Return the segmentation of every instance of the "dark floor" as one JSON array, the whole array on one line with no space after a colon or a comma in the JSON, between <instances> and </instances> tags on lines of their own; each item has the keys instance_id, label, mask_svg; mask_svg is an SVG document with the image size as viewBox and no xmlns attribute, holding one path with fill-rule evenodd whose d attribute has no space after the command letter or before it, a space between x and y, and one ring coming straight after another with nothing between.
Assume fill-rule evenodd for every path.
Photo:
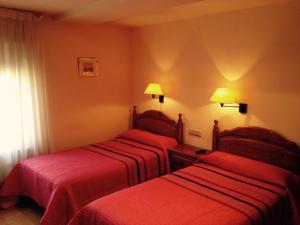
<instances>
[{"instance_id":1,"label":"dark floor","mask_svg":"<svg viewBox=\"0 0 300 225\"><path fill-rule=\"evenodd\" d=\"M14 207L9 209L0 209L0 225L39 225L39 222L42 216L44 210L36 205L34 202L29 199L22 198L24 199L21 199L20 203Z\"/></svg>"}]
</instances>

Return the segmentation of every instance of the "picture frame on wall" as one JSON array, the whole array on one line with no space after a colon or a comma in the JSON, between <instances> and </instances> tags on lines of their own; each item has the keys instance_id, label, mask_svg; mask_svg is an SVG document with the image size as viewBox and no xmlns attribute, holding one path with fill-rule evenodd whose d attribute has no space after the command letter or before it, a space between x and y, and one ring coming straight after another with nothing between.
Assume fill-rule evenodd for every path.
<instances>
[{"instance_id":1,"label":"picture frame on wall","mask_svg":"<svg viewBox=\"0 0 300 225\"><path fill-rule=\"evenodd\" d=\"M98 75L98 61L94 58L83 57L79 57L78 61L78 65L79 75L81 77L97 77Z\"/></svg>"}]
</instances>

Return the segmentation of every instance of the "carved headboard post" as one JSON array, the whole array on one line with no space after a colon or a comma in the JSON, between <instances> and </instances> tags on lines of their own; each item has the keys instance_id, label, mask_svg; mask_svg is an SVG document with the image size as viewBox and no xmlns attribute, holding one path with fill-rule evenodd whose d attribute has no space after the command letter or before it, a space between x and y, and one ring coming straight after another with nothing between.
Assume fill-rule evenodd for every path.
<instances>
[{"instance_id":1,"label":"carved headboard post","mask_svg":"<svg viewBox=\"0 0 300 225\"><path fill-rule=\"evenodd\" d=\"M177 130L177 139L179 144L183 144L183 128L182 115L180 112L178 115Z\"/></svg>"},{"instance_id":2,"label":"carved headboard post","mask_svg":"<svg viewBox=\"0 0 300 225\"><path fill-rule=\"evenodd\" d=\"M218 120L214 120L213 134L212 137L212 148L213 152L215 150L217 150L218 142L218 137L220 130L219 132Z\"/></svg>"},{"instance_id":3,"label":"carved headboard post","mask_svg":"<svg viewBox=\"0 0 300 225\"><path fill-rule=\"evenodd\" d=\"M136 127L136 118L137 114L136 110L136 106L133 106L132 119L132 128L135 129Z\"/></svg>"}]
</instances>

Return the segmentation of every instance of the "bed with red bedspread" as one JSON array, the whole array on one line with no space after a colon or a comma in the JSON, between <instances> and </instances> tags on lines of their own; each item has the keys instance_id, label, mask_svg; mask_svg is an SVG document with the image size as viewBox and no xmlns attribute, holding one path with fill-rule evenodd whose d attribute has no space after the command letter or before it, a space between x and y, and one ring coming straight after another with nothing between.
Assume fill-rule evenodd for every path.
<instances>
[{"instance_id":1,"label":"bed with red bedspread","mask_svg":"<svg viewBox=\"0 0 300 225\"><path fill-rule=\"evenodd\" d=\"M74 214L82 207L86 204L98 198L111 193L143 182L165 174L169 172L169 164L166 149L177 144L176 138L178 127L176 122L169 119L160 112L154 111L147 111L141 114L134 113L134 128L139 128L129 130L121 134L115 139L47 155L37 157L23 161L16 165L6 180L0 191L0 196L27 196L31 198L41 206L45 208L45 212L40 223L42 225L63 225L67 224ZM163 130L170 133L161 133L159 127Z\"/></svg>"},{"instance_id":2,"label":"bed with red bedspread","mask_svg":"<svg viewBox=\"0 0 300 225\"><path fill-rule=\"evenodd\" d=\"M288 141L278 134L266 129L254 127L238 128L234 130L219 132L216 122L213 133L214 152L201 157L197 164L139 185L115 193L96 200L82 208L72 219L69 225L195 225L203 224L210 225L300 225L300 179L299 175L300 149L296 144Z\"/></svg>"},{"instance_id":3,"label":"bed with red bedspread","mask_svg":"<svg viewBox=\"0 0 300 225\"><path fill-rule=\"evenodd\" d=\"M288 225L293 224L291 215L298 215L300 198L297 192L300 187L300 178L293 173L274 166L222 152L216 152L202 158L202 162L137 186L101 198L85 206L72 220L69 225L186 225L197 225L201 224L214 225Z\"/></svg>"}]
</instances>

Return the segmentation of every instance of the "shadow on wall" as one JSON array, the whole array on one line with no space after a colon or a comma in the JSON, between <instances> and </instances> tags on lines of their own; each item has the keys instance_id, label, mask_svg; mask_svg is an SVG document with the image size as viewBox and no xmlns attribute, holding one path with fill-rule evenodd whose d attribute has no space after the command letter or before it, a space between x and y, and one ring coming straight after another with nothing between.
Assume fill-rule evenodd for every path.
<instances>
[{"instance_id":1,"label":"shadow on wall","mask_svg":"<svg viewBox=\"0 0 300 225\"><path fill-rule=\"evenodd\" d=\"M229 27L227 21L221 19L214 19L207 23L200 23L200 34L201 41L205 47L211 59L219 70L221 75L230 81L234 81L232 87L237 87L246 94L240 98L241 102L248 102L250 105L248 116L240 117L240 122L236 121L237 117L227 113L221 116L221 120L228 121L232 124L239 122L242 125L253 125L266 127L282 131L283 135L288 136L300 144L300 136L297 131L300 127L290 118L297 118L300 113L300 105L299 98L300 90L299 86L300 80L299 76L300 72L300 68L296 66L300 60L300 51L299 30L295 28L295 21L299 21L299 14L295 13L291 13L287 16L290 11L291 5L285 5L282 7L275 7L268 8L271 12L265 14L265 8L257 9L254 15L253 10L248 10L227 16L227 19L232 20ZM260 18L258 23L252 18L256 15ZM299 5L296 5L294 12L299 11ZM220 24L227 32L220 31ZM270 19L270 13L275 19Z\"/></svg>"},{"instance_id":2,"label":"shadow on wall","mask_svg":"<svg viewBox=\"0 0 300 225\"><path fill-rule=\"evenodd\" d=\"M266 7L256 8L255 10L251 9L244 10L230 14L226 14L209 18L209 20L197 20L194 26L199 29L199 40L203 45L219 70L221 75L225 77L229 81L237 81L248 73L256 63L272 46L284 32L286 25L295 19L285 15L286 11L281 9L283 7L274 6L267 8L267 14L266 11ZM272 20L270 17L272 14Z\"/></svg>"},{"instance_id":3,"label":"shadow on wall","mask_svg":"<svg viewBox=\"0 0 300 225\"><path fill-rule=\"evenodd\" d=\"M143 90L149 81L160 83L166 97L166 101L162 108L167 114L175 115L179 111L183 113L186 124L186 128L190 127L199 128L205 131L201 140L194 140L188 136L187 140L192 143L209 145L211 126L213 119L219 119L222 126L229 128L248 125L266 127L280 132L285 136L299 143L300 139L299 133L300 125L294 123L300 113L299 95L300 71L299 63L300 59L300 52L299 29L297 29L299 18L299 4L284 4L280 5L264 7L204 17L196 19L153 26L139 29L134 33L134 82L134 102L139 105L150 106L147 97L143 95ZM248 103L249 107L248 114L244 115L240 114L237 109L223 108L208 102L214 90L219 87L227 87L237 89L241 95L238 101Z\"/></svg>"},{"instance_id":4,"label":"shadow on wall","mask_svg":"<svg viewBox=\"0 0 300 225\"><path fill-rule=\"evenodd\" d=\"M153 32L152 28L140 29L135 35L137 45L138 53L136 53L135 74L140 74L134 80L136 89L134 96L142 100L141 94L145 86L150 82L156 82L161 84L165 96L169 97L185 104L192 108L197 107L201 104L205 105L211 94L214 90L216 83L226 83L225 77L212 76L208 77L209 74L218 74L219 72L217 68L201 44L197 39L195 32L183 22L178 26L171 26L170 30L168 24L155 27L159 31ZM177 35L179 26L181 32ZM168 26L166 30L164 26Z\"/></svg>"}]
</instances>

